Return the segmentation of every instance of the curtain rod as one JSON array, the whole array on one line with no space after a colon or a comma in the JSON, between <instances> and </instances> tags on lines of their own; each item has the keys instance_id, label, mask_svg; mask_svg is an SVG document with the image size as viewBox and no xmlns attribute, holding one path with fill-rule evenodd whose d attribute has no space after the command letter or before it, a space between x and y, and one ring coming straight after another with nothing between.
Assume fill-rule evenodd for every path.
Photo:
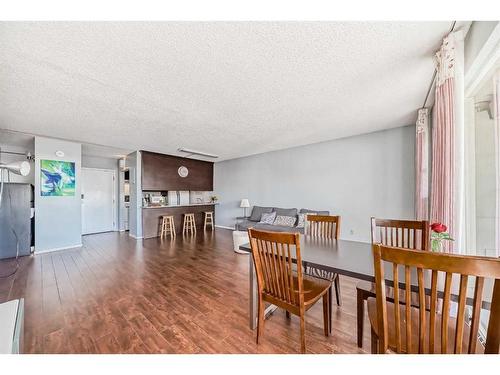
<instances>
[{"instance_id":1,"label":"curtain rod","mask_svg":"<svg viewBox=\"0 0 500 375\"><path fill-rule=\"evenodd\" d=\"M429 87L427 91L423 105L421 108L425 108L429 96L435 81L437 73L437 69L435 67L433 74ZM447 35L451 33L454 29L457 21L453 21L449 31Z\"/></svg>"}]
</instances>

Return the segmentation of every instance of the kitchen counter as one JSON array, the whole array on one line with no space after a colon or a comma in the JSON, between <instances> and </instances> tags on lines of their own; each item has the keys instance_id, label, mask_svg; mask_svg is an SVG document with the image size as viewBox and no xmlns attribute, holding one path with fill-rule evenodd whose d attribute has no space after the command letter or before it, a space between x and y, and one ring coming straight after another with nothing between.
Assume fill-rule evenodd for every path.
<instances>
[{"instance_id":1,"label":"kitchen counter","mask_svg":"<svg viewBox=\"0 0 500 375\"><path fill-rule=\"evenodd\" d=\"M144 209L153 209L172 208L184 207L203 206L214 206L220 204L218 203L191 203L193 204L175 205L157 206L153 206L141 207Z\"/></svg>"},{"instance_id":2,"label":"kitchen counter","mask_svg":"<svg viewBox=\"0 0 500 375\"><path fill-rule=\"evenodd\" d=\"M143 207L142 213L143 235L144 239L157 237L159 236L162 216L173 216L176 233L181 235L183 225L184 215L188 213L194 214L195 218L195 223L198 230L203 231L203 228L205 212L212 212L215 220L215 214L217 203L200 203L194 204L172 206L159 206Z\"/></svg>"}]
</instances>

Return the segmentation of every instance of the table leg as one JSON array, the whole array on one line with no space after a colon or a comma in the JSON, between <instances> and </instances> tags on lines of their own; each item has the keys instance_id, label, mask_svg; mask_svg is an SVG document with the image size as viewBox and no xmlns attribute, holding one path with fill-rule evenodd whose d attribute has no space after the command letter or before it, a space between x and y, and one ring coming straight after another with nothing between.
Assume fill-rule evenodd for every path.
<instances>
[{"instance_id":1,"label":"table leg","mask_svg":"<svg viewBox=\"0 0 500 375\"><path fill-rule=\"evenodd\" d=\"M254 264L253 257L250 253L249 260L249 317L249 321L250 329L254 330L257 325L256 321L257 317L257 305L256 282Z\"/></svg>"},{"instance_id":2,"label":"table leg","mask_svg":"<svg viewBox=\"0 0 500 375\"><path fill-rule=\"evenodd\" d=\"M364 316L364 303L365 297L363 292L359 289L357 289L357 344L359 348L362 348L363 342L363 336Z\"/></svg>"}]
</instances>

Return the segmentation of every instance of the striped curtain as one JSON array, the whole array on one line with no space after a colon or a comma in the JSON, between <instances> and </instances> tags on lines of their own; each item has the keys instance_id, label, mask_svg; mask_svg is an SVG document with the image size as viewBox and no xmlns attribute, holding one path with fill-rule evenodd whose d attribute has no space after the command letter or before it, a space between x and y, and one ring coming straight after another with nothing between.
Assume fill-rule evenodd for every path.
<instances>
[{"instance_id":1,"label":"striped curtain","mask_svg":"<svg viewBox=\"0 0 500 375\"><path fill-rule=\"evenodd\" d=\"M494 112L495 130L495 156L496 178L496 223L495 227L496 243L496 256L500 258L500 69L494 76L493 108Z\"/></svg>"},{"instance_id":2,"label":"striped curtain","mask_svg":"<svg viewBox=\"0 0 500 375\"><path fill-rule=\"evenodd\" d=\"M429 108L423 108L418 111L418 117L416 125L416 134L415 159L416 178L415 201L415 211L416 220L428 220L429 191L428 160L429 134Z\"/></svg>"},{"instance_id":3,"label":"striped curtain","mask_svg":"<svg viewBox=\"0 0 500 375\"><path fill-rule=\"evenodd\" d=\"M436 55L437 75L433 113L432 140L432 167L430 217L431 222L440 222L446 225L450 234L456 242L446 242L443 251L448 252L463 252L465 230L464 193L464 125L463 72L463 33L459 31L448 35Z\"/></svg>"}]
</instances>

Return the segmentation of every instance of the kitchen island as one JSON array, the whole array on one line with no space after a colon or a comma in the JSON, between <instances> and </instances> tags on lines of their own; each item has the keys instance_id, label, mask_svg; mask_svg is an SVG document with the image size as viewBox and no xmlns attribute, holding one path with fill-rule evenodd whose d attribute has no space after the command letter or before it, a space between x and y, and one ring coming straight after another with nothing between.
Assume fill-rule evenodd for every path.
<instances>
[{"instance_id":1,"label":"kitchen island","mask_svg":"<svg viewBox=\"0 0 500 375\"><path fill-rule=\"evenodd\" d=\"M182 234L182 230L184 215L186 213L194 213L197 230L203 230L204 217L204 213L209 211L214 213L214 220L215 218L215 206L219 203L194 203L190 204L165 206L148 206L142 208L143 228L143 238L149 238L158 237L160 233L161 217L170 215L174 217L175 227L177 234Z\"/></svg>"}]
</instances>

